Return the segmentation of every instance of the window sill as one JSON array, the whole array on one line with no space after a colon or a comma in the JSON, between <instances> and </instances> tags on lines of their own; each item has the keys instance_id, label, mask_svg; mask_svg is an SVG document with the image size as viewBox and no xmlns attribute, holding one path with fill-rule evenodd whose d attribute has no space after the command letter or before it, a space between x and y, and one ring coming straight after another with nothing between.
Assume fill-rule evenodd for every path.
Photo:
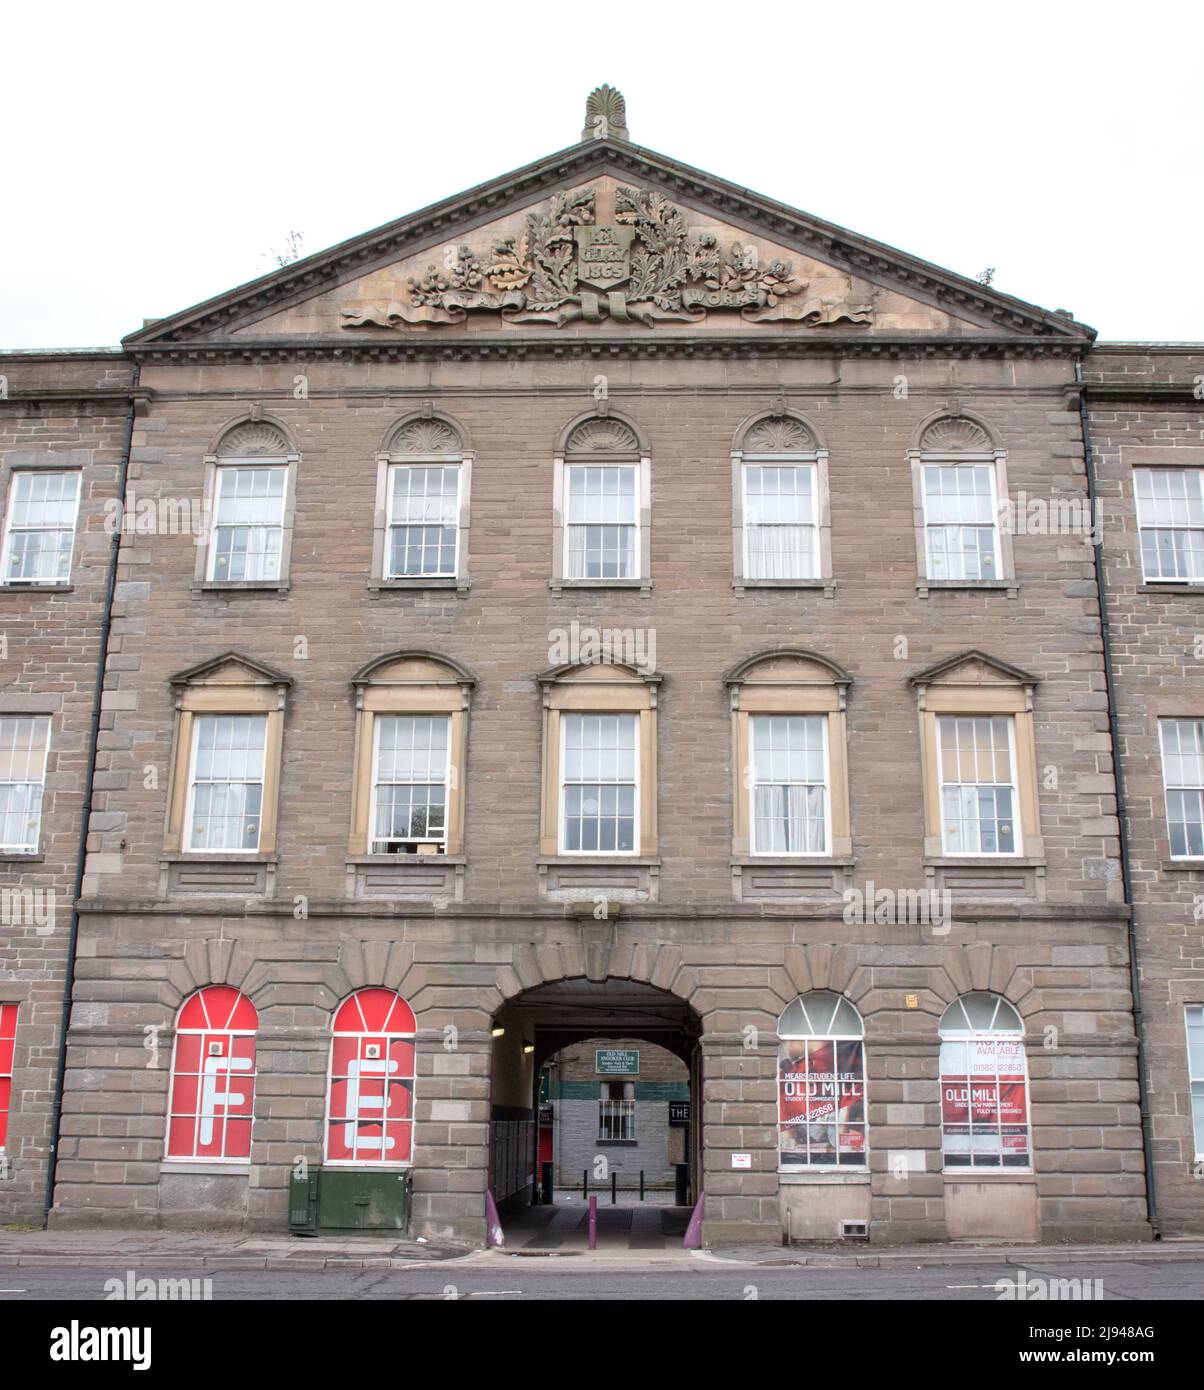
<instances>
[{"instance_id":1,"label":"window sill","mask_svg":"<svg viewBox=\"0 0 1204 1390\"><path fill-rule=\"evenodd\" d=\"M822 591L825 597L830 598L835 597L836 583L833 578L789 579L764 579L738 578L733 580L732 587L737 594L756 589L805 590Z\"/></svg>"},{"instance_id":2,"label":"window sill","mask_svg":"<svg viewBox=\"0 0 1204 1390\"><path fill-rule=\"evenodd\" d=\"M599 1139L595 1141L598 1148L633 1148L638 1147L640 1141L636 1139L621 1140L619 1139Z\"/></svg>"},{"instance_id":3,"label":"window sill","mask_svg":"<svg viewBox=\"0 0 1204 1390\"><path fill-rule=\"evenodd\" d=\"M1044 902L1046 894L1046 862L1043 857L1021 856L937 856L923 858L923 870L927 887L933 891L951 893L955 906L977 902Z\"/></svg>"},{"instance_id":4,"label":"window sill","mask_svg":"<svg viewBox=\"0 0 1204 1390\"><path fill-rule=\"evenodd\" d=\"M159 890L161 898L180 896L210 896L271 897L274 889L278 860L277 854L221 852L211 854L183 853L162 854L159 860L160 883Z\"/></svg>"},{"instance_id":5,"label":"window sill","mask_svg":"<svg viewBox=\"0 0 1204 1390\"><path fill-rule=\"evenodd\" d=\"M1037 1175L1031 1167L1019 1167L1014 1169L1004 1170L996 1169L942 1168L942 1176L945 1181L983 1183L996 1184L1014 1182L1021 1182L1027 1185L1036 1185Z\"/></svg>"},{"instance_id":6,"label":"window sill","mask_svg":"<svg viewBox=\"0 0 1204 1390\"><path fill-rule=\"evenodd\" d=\"M380 854L350 855L346 856L344 862L346 866L371 865L417 865L428 866L436 864L463 865L467 863L466 855L430 854L410 854Z\"/></svg>"},{"instance_id":7,"label":"window sill","mask_svg":"<svg viewBox=\"0 0 1204 1390\"><path fill-rule=\"evenodd\" d=\"M857 860L851 855L809 855L805 854L789 855L759 854L732 858L730 862L731 867L793 867L797 866L812 867L853 868Z\"/></svg>"},{"instance_id":8,"label":"window sill","mask_svg":"<svg viewBox=\"0 0 1204 1390\"><path fill-rule=\"evenodd\" d=\"M249 1161L240 1160L222 1161L203 1161L163 1159L160 1164L160 1174L203 1175L249 1176L251 1172L251 1165Z\"/></svg>"},{"instance_id":9,"label":"window sill","mask_svg":"<svg viewBox=\"0 0 1204 1390\"><path fill-rule=\"evenodd\" d=\"M212 580L194 582L191 587L194 594L236 593L285 594L289 591L289 583L285 581L230 581Z\"/></svg>"},{"instance_id":10,"label":"window sill","mask_svg":"<svg viewBox=\"0 0 1204 1390\"><path fill-rule=\"evenodd\" d=\"M945 580L918 578L915 585L917 594L920 598L927 598L930 592L1004 592L1010 600L1018 597L1018 581L1014 579L964 580Z\"/></svg>"},{"instance_id":11,"label":"window sill","mask_svg":"<svg viewBox=\"0 0 1204 1390\"><path fill-rule=\"evenodd\" d=\"M1148 594L1167 594L1179 596L1189 596L1204 597L1204 582L1194 584L1181 582L1142 582L1137 589L1137 593Z\"/></svg>"},{"instance_id":12,"label":"window sill","mask_svg":"<svg viewBox=\"0 0 1204 1390\"><path fill-rule=\"evenodd\" d=\"M1199 872L1204 871L1204 858L1171 858L1163 859L1160 865L1162 872Z\"/></svg>"},{"instance_id":13,"label":"window sill","mask_svg":"<svg viewBox=\"0 0 1204 1390\"><path fill-rule=\"evenodd\" d=\"M944 855L940 856L926 856L923 861L924 868L988 868L993 867L1002 869L1017 868L1045 868L1047 862L1044 858L1019 855Z\"/></svg>"},{"instance_id":14,"label":"window sill","mask_svg":"<svg viewBox=\"0 0 1204 1390\"><path fill-rule=\"evenodd\" d=\"M75 587L73 583L61 583L30 581L10 581L0 582L0 593L27 593L31 592L42 593L72 593Z\"/></svg>"},{"instance_id":15,"label":"window sill","mask_svg":"<svg viewBox=\"0 0 1204 1390\"><path fill-rule=\"evenodd\" d=\"M610 590L631 589L638 590L643 594L650 593L654 585L650 579L574 579L554 578L549 581L549 589L556 593L565 590Z\"/></svg>"},{"instance_id":16,"label":"window sill","mask_svg":"<svg viewBox=\"0 0 1204 1390\"><path fill-rule=\"evenodd\" d=\"M435 590L450 590L467 592L471 586L468 578L448 577L408 577L398 578L374 579L368 583L369 591L375 593L391 591Z\"/></svg>"},{"instance_id":17,"label":"window sill","mask_svg":"<svg viewBox=\"0 0 1204 1390\"><path fill-rule=\"evenodd\" d=\"M612 900L617 903L654 901L658 898L660 858L625 854L603 855L587 853L579 855L544 856L536 860L541 898L568 903Z\"/></svg>"},{"instance_id":18,"label":"window sill","mask_svg":"<svg viewBox=\"0 0 1204 1390\"><path fill-rule=\"evenodd\" d=\"M0 863L9 864L16 864L39 863L45 862L45 854L38 851L28 853L14 850L0 850Z\"/></svg>"},{"instance_id":19,"label":"window sill","mask_svg":"<svg viewBox=\"0 0 1204 1390\"><path fill-rule=\"evenodd\" d=\"M826 1185L868 1185L872 1179L869 1167L856 1167L848 1165L840 1168L817 1167L812 1169L801 1169L794 1167L778 1170L779 1182L784 1185L795 1185L816 1182L820 1182Z\"/></svg>"}]
</instances>

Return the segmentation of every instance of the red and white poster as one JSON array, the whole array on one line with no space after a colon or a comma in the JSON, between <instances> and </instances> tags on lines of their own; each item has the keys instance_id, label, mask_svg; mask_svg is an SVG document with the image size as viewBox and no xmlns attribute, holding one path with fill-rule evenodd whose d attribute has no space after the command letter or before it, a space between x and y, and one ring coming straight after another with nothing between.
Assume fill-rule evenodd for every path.
<instances>
[{"instance_id":1,"label":"red and white poster","mask_svg":"<svg viewBox=\"0 0 1204 1390\"><path fill-rule=\"evenodd\" d=\"M948 1166L1027 1166L1029 1162L1029 1139L1026 1073L1022 1038L1016 1037L986 1037L945 1041L941 1044L941 1094L944 1154Z\"/></svg>"},{"instance_id":2,"label":"red and white poster","mask_svg":"<svg viewBox=\"0 0 1204 1390\"><path fill-rule=\"evenodd\" d=\"M864 1163L865 1146L864 1066L861 1040L813 1039L782 1042L779 1053L779 1156L783 1167Z\"/></svg>"}]
</instances>

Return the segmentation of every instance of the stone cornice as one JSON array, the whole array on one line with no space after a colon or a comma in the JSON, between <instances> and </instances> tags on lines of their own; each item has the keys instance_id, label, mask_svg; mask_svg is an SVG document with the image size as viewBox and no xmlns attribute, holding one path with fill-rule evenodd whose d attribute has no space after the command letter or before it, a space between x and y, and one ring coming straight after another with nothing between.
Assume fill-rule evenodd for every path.
<instances>
[{"instance_id":1,"label":"stone cornice","mask_svg":"<svg viewBox=\"0 0 1204 1390\"><path fill-rule=\"evenodd\" d=\"M307 920L375 920L403 925L407 919L475 921L502 926L538 920L581 924L573 903L468 904L451 902L442 907L381 899L314 899L307 900ZM727 903L674 906L621 903L613 920L622 923L749 921L771 923L829 923L864 933L867 944L884 944L873 938L870 927L844 923L841 904L797 903L756 905ZM296 902L293 898L240 901L202 897L174 900L150 898L83 898L76 903L81 915L217 917L252 920L279 917L295 921ZM980 921L1023 923L1037 921L1118 925L1128 921L1129 909L1122 904L1083 905L1031 902L954 904L952 923ZM898 933L899 944L905 944L907 932L918 930L912 923L880 928Z\"/></svg>"},{"instance_id":2,"label":"stone cornice","mask_svg":"<svg viewBox=\"0 0 1204 1390\"><path fill-rule=\"evenodd\" d=\"M1046 337L951 336L918 334L875 337L827 333L806 336L791 334L691 335L568 337L543 331L538 335L469 333L456 336L423 333L407 339L398 335L370 339L216 340L130 344L130 356L140 363L198 365L235 361L257 364L366 360L408 361L442 361L552 359L723 359L776 358L915 359L1077 358L1089 351L1089 340Z\"/></svg>"},{"instance_id":3,"label":"stone cornice","mask_svg":"<svg viewBox=\"0 0 1204 1390\"><path fill-rule=\"evenodd\" d=\"M589 140L426 208L148 326L123 340L132 353L221 335L396 260L409 256L522 207L557 189L608 172L662 189L667 195L689 201L853 275L862 276L1011 335L1075 342L1081 352L1095 338L1093 329L994 290L657 153L619 140Z\"/></svg>"}]
</instances>

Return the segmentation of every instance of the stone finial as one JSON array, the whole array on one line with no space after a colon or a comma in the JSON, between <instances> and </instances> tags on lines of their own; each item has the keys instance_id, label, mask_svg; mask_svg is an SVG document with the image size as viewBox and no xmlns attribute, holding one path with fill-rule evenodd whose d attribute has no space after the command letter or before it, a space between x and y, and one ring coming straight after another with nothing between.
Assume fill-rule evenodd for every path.
<instances>
[{"instance_id":1,"label":"stone finial","mask_svg":"<svg viewBox=\"0 0 1204 1390\"><path fill-rule=\"evenodd\" d=\"M606 83L592 90L587 99L585 124L582 134L583 141L592 138L603 139L607 138L628 141L630 137L627 129L625 100L621 92Z\"/></svg>"}]
</instances>

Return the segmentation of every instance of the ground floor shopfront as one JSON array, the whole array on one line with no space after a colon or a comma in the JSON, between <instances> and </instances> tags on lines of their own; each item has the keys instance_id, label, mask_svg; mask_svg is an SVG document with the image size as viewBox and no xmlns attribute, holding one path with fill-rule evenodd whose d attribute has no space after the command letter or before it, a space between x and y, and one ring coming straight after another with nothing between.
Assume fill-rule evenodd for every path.
<instances>
[{"instance_id":1,"label":"ground floor shopfront","mask_svg":"<svg viewBox=\"0 0 1204 1390\"><path fill-rule=\"evenodd\" d=\"M180 916L153 904L85 910L72 1016L53 1225L286 1227L290 1178L307 1168L410 1175L410 1234L485 1242L489 1201L515 1210L535 1196L540 1070L549 1058L582 1040L644 1040L679 1057L689 1081L689 1204L704 1194L706 1242L868 1239L882 1243L983 1236L1041 1240L1148 1238L1124 916L1042 906L1023 918L987 904L959 917L939 936L922 926L861 926L822 914L669 912L640 907L603 922L546 909L493 918L454 908L387 916L378 904L318 906L301 922L282 903L236 915L209 901Z\"/></svg>"}]
</instances>

